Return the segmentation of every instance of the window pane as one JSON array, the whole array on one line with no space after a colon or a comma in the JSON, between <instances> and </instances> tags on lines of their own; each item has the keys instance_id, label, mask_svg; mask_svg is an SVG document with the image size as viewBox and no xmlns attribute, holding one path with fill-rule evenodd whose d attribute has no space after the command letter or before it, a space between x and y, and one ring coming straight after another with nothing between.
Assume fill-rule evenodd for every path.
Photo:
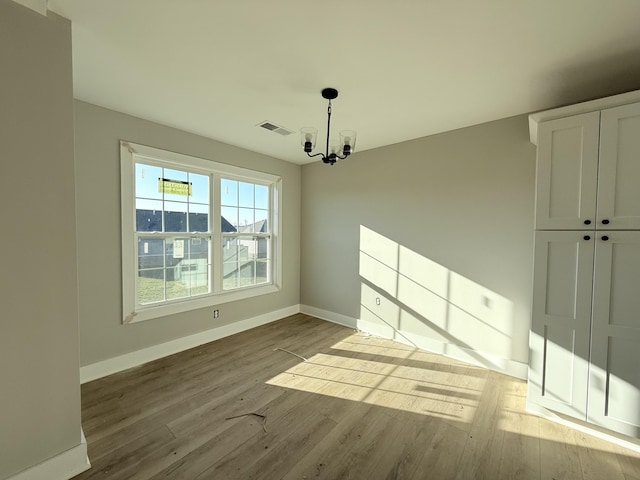
<instances>
[{"instance_id":1,"label":"window pane","mask_svg":"<svg viewBox=\"0 0 640 480\"><path fill-rule=\"evenodd\" d=\"M192 185L192 194L189 198L189 202L193 202L208 205L210 200L209 185L209 176L199 174L189 173L188 177L189 181Z\"/></svg>"},{"instance_id":2,"label":"window pane","mask_svg":"<svg viewBox=\"0 0 640 480\"><path fill-rule=\"evenodd\" d=\"M269 209L269 189L267 186L259 185L255 185L255 207L262 209Z\"/></svg>"},{"instance_id":3,"label":"window pane","mask_svg":"<svg viewBox=\"0 0 640 480\"><path fill-rule=\"evenodd\" d=\"M226 238L223 242L223 289L225 290L237 288L238 284L238 255L237 240L234 238Z\"/></svg>"},{"instance_id":4,"label":"window pane","mask_svg":"<svg viewBox=\"0 0 640 480\"><path fill-rule=\"evenodd\" d=\"M209 247L210 239L206 238L192 238L191 240L190 257L191 265L195 264L199 265L198 266L197 270L200 275L204 269L204 265L209 265ZM194 272L194 267L189 270Z\"/></svg>"},{"instance_id":5,"label":"window pane","mask_svg":"<svg viewBox=\"0 0 640 480\"><path fill-rule=\"evenodd\" d=\"M164 281L164 240L155 238L139 238L138 243L138 267L137 290L137 303L143 305L163 301L165 300Z\"/></svg>"},{"instance_id":6,"label":"window pane","mask_svg":"<svg viewBox=\"0 0 640 480\"><path fill-rule=\"evenodd\" d=\"M164 268L164 240L156 238L138 238L138 267L140 270L156 268Z\"/></svg>"},{"instance_id":7,"label":"window pane","mask_svg":"<svg viewBox=\"0 0 640 480\"><path fill-rule=\"evenodd\" d=\"M165 267L175 267L183 258L189 258L189 239L185 238L175 237L166 239L165 250ZM172 278L167 277L167 281L172 280Z\"/></svg>"},{"instance_id":8,"label":"window pane","mask_svg":"<svg viewBox=\"0 0 640 480\"><path fill-rule=\"evenodd\" d=\"M254 184L251 183L239 182L239 199L238 206L243 207L254 207L255 203L254 198Z\"/></svg>"},{"instance_id":9,"label":"window pane","mask_svg":"<svg viewBox=\"0 0 640 480\"><path fill-rule=\"evenodd\" d=\"M164 215L164 232L187 232L187 204L178 202L164 202L164 206L165 210Z\"/></svg>"},{"instance_id":10,"label":"window pane","mask_svg":"<svg viewBox=\"0 0 640 480\"><path fill-rule=\"evenodd\" d=\"M209 219L207 213L199 213L189 212L189 232L209 232Z\"/></svg>"},{"instance_id":11,"label":"window pane","mask_svg":"<svg viewBox=\"0 0 640 480\"><path fill-rule=\"evenodd\" d=\"M237 232L238 220L238 209L233 207L221 207L221 228L222 232Z\"/></svg>"},{"instance_id":12,"label":"window pane","mask_svg":"<svg viewBox=\"0 0 640 480\"><path fill-rule=\"evenodd\" d=\"M175 268L167 268L166 273L166 296L167 300L188 297L188 286L184 282L180 281L177 277L180 273L179 269Z\"/></svg>"},{"instance_id":13,"label":"window pane","mask_svg":"<svg viewBox=\"0 0 640 480\"><path fill-rule=\"evenodd\" d=\"M188 231L193 232L209 232L209 207L210 206L196 203L189 203L189 224Z\"/></svg>"},{"instance_id":14,"label":"window pane","mask_svg":"<svg viewBox=\"0 0 640 480\"><path fill-rule=\"evenodd\" d=\"M164 269L152 269L148 270L138 270L137 287L137 303L141 305L164 301Z\"/></svg>"},{"instance_id":15,"label":"window pane","mask_svg":"<svg viewBox=\"0 0 640 480\"><path fill-rule=\"evenodd\" d=\"M192 296L209 293L209 274L210 266L204 262L202 264L198 263L191 268L188 273L190 277L190 292ZM188 274L183 270L182 275L183 277Z\"/></svg>"},{"instance_id":16,"label":"window pane","mask_svg":"<svg viewBox=\"0 0 640 480\"><path fill-rule=\"evenodd\" d=\"M169 239L146 238L140 238L138 242L138 304L145 304L209 293L209 272L211 267L209 259L209 250L210 238L194 238L174 237Z\"/></svg>"},{"instance_id":17,"label":"window pane","mask_svg":"<svg viewBox=\"0 0 640 480\"><path fill-rule=\"evenodd\" d=\"M254 209L238 208L239 223L238 232L245 232L249 233L254 231Z\"/></svg>"},{"instance_id":18,"label":"window pane","mask_svg":"<svg viewBox=\"0 0 640 480\"><path fill-rule=\"evenodd\" d=\"M179 258L174 258L174 276L173 280L175 284L172 286L175 295L181 295L184 290L186 296L193 296L210 292L209 285L209 272L210 268L209 255L210 238L195 238L187 239L175 238L173 248L172 255ZM169 289L167 295L169 295Z\"/></svg>"},{"instance_id":19,"label":"window pane","mask_svg":"<svg viewBox=\"0 0 640 480\"><path fill-rule=\"evenodd\" d=\"M135 164L138 177L136 187L137 197L142 195L141 199L136 197L136 231L153 231L176 232L192 231L205 232L209 231L209 212L210 176L173 169L164 169L143 164Z\"/></svg>"},{"instance_id":20,"label":"window pane","mask_svg":"<svg viewBox=\"0 0 640 480\"><path fill-rule=\"evenodd\" d=\"M163 171L163 180L170 183L162 188L162 186L158 186L158 189L164 192L164 200L175 201L184 201L186 202L189 197L188 193L188 189L176 188L170 188L172 187L171 183L175 183L179 187L184 183L184 184L188 185L188 172L166 168ZM180 193L171 193L174 191L178 192Z\"/></svg>"},{"instance_id":21,"label":"window pane","mask_svg":"<svg viewBox=\"0 0 640 480\"><path fill-rule=\"evenodd\" d=\"M254 231L257 233L269 233L268 220L268 210L255 210L255 224Z\"/></svg>"},{"instance_id":22,"label":"window pane","mask_svg":"<svg viewBox=\"0 0 640 480\"><path fill-rule=\"evenodd\" d=\"M256 260L256 284L267 283L269 280L269 264L268 259L260 259Z\"/></svg>"},{"instance_id":23,"label":"window pane","mask_svg":"<svg viewBox=\"0 0 640 480\"><path fill-rule=\"evenodd\" d=\"M154 166L139 163L135 163L135 195L137 198L158 199L162 199L162 194L158 190L158 179L162 177L162 168Z\"/></svg>"},{"instance_id":24,"label":"window pane","mask_svg":"<svg viewBox=\"0 0 640 480\"><path fill-rule=\"evenodd\" d=\"M265 233L269 231L268 225L269 213L269 187L267 186L245 182L238 182L225 179L221 179L222 218L221 223L221 228L223 232L235 231L245 233L261 232ZM235 230L231 230L228 224L231 224ZM236 205L241 208L235 208Z\"/></svg>"},{"instance_id":25,"label":"window pane","mask_svg":"<svg viewBox=\"0 0 640 480\"><path fill-rule=\"evenodd\" d=\"M136 231L140 232L151 231L162 231L162 201L154 200L136 199Z\"/></svg>"},{"instance_id":26,"label":"window pane","mask_svg":"<svg viewBox=\"0 0 640 480\"><path fill-rule=\"evenodd\" d=\"M269 238L256 238L252 236L243 237L231 238L225 239L223 250L224 276L223 289L226 290L269 282L267 263L268 265Z\"/></svg>"},{"instance_id":27,"label":"window pane","mask_svg":"<svg viewBox=\"0 0 640 480\"><path fill-rule=\"evenodd\" d=\"M238 182L236 181L226 179L222 178L221 181L221 204L225 206L238 206Z\"/></svg>"}]
</instances>

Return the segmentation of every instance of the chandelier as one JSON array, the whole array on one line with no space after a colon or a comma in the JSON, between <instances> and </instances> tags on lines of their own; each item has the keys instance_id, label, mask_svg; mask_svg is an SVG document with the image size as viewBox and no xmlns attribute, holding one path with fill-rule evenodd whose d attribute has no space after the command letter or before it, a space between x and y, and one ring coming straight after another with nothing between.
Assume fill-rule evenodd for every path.
<instances>
[{"instance_id":1,"label":"chandelier","mask_svg":"<svg viewBox=\"0 0 640 480\"><path fill-rule=\"evenodd\" d=\"M356 139L356 132L352 130L344 130L339 132L340 138L340 146L330 145L330 131L331 115L332 111L331 106L331 101L338 97L338 91L333 88L324 88L321 93L323 98L328 100L327 119L327 135L325 153L321 152L314 154L311 153L315 147L318 130L313 127L305 127L301 129L301 143L306 153L310 157L322 156L322 161L326 164L334 165L338 159L345 159L354 152Z\"/></svg>"}]
</instances>

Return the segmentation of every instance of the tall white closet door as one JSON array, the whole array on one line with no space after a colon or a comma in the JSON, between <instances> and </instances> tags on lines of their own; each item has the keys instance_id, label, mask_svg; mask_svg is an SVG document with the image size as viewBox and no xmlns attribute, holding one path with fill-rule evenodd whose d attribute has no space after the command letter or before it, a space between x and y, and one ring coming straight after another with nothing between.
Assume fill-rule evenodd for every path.
<instances>
[{"instance_id":1,"label":"tall white closet door","mask_svg":"<svg viewBox=\"0 0 640 480\"><path fill-rule=\"evenodd\" d=\"M562 230L593 229L595 225L598 157L598 136L600 117L600 111L542 122L538 128L537 171L536 176L536 230Z\"/></svg>"},{"instance_id":2,"label":"tall white closet door","mask_svg":"<svg viewBox=\"0 0 640 480\"><path fill-rule=\"evenodd\" d=\"M585 420L587 405L588 364L594 243L593 232L565 231L537 231L535 238L534 285L532 330L530 340L531 351L528 394L530 401L553 410Z\"/></svg>"},{"instance_id":3,"label":"tall white closet door","mask_svg":"<svg viewBox=\"0 0 640 480\"><path fill-rule=\"evenodd\" d=\"M592 364L590 376L588 421L634 437L640 437L640 231L600 231L597 237L596 244L591 359Z\"/></svg>"},{"instance_id":4,"label":"tall white closet door","mask_svg":"<svg viewBox=\"0 0 640 480\"><path fill-rule=\"evenodd\" d=\"M598 198L597 229L640 229L640 103L603 110L601 114L600 143L600 157L598 181Z\"/></svg>"}]
</instances>

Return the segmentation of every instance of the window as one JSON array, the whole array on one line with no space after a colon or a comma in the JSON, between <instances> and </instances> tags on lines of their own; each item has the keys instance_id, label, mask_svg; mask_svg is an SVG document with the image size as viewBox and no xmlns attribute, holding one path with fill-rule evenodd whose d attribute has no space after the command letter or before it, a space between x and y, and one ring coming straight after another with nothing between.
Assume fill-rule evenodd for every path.
<instances>
[{"instance_id":1,"label":"window","mask_svg":"<svg viewBox=\"0 0 640 480\"><path fill-rule=\"evenodd\" d=\"M275 176L121 141L123 302L125 323L142 320L277 291L280 277L279 206L281 180Z\"/></svg>"},{"instance_id":2,"label":"window","mask_svg":"<svg viewBox=\"0 0 640 480\"><path fill-rule=\"evenodd\" d=\"M245 286L263 284L269 281L269 243L270 238L269 217L269 186L234 180L229 178L221 178L221 212L223 247L223 290L229 290Z\"/></svg>"}]
</instances>

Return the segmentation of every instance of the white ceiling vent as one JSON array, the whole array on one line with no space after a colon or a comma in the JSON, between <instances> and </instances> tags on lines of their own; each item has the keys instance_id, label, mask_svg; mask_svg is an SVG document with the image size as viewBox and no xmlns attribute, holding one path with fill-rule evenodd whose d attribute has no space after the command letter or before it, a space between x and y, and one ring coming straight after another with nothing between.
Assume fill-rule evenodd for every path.
<instances>
[{"instance_id":1,"label":"white ceiling vent","mask_svg":"<svg viewBox=\"0 0 640 480\"><path fill-rule=\"evenodd\" d=\"M284 136L292 134L294 132L288 129L278 125L272 122L266 121L259 123L258 126L268 130L279 134Z\"/></svg>"}]
</instances>

